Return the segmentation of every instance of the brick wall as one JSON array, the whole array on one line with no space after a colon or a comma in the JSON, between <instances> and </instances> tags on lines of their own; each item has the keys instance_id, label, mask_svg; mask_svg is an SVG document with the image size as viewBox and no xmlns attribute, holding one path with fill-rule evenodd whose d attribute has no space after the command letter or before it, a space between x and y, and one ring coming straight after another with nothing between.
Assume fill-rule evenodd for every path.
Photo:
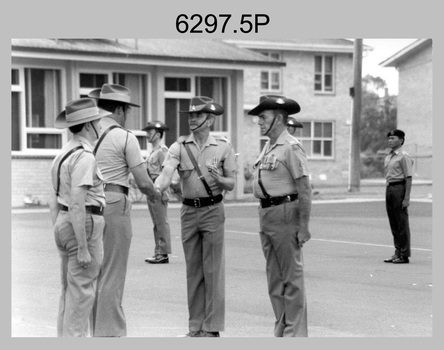
<instances>
[{"instance_id":1,"label":"brick wall","mask_svg":"<svg viewBox=\"0 0 444 350\"><path fill-rule=\"evenodd\" d=\"M299 102L301 106L301 112L295 116L298 120L305 121L317 120L334 122L334 160L309 160L309 167L311 174L311 180L314 185L329 184L348 184L349 162L352 100L349 94L349 88L353 85L352 54L336 54L335 59L335 93L331 95L314 94L314 62L313 53L303 52L283 52L283 59L286 63L286 67L282 68L282 91L277 93L260 91L260 69L246 69L244 76L245 80L244 103L247 107L257 105L261 94L282 94ZM242 152L244 153L245 166L251 166L260 152L259 129L257 125L252 122L251 116L246 115L247 109L244 116L244 131Z\"/></svg>"},{"instance_id":2,"label":"brick wall","mask_svg":"<svg viewBox=\"0 0 444 350\"><path fill-rule=\"evenodd\" d=\"M35 202L40 202L41 205L47 205L49 200L52 189L50 177L50 168L54 157L12 157L11 162L11 207L19 207L24 206L25 197L32 197Z\"/></svg>"}]
</instances>

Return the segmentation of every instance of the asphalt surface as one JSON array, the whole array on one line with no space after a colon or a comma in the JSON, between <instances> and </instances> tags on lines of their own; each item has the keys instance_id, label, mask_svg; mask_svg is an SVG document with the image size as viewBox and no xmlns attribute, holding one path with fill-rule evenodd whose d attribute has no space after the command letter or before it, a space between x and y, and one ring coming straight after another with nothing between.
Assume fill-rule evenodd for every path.
<instances>
[{"instance_id":1,"label":"asphalt surface","mask_svg":"<svg viewBox=\"0 0 444 350\"><path fill-rule=\"evenodd\" d=\"M428 199L413 200L410 209L410 221L412 236L412 255L410 264L398 265L384 263L383 259L393 255L393 244L383 201L379 198L367 198L362 201L356 198L348 200L322 200L313 202L311 224L312 239L304 246L305 278L308 305L309 337L319 338L368 337L432 337L433 325L432 294L432 201ZM133 237L123 304L128 324L128 338L137 337L175 338L179 335L187 333L188 318L186 296L185 263L180 238L179 204L172 203L169 208L173 252L169 264L153 265L144 262L145 258L152 255L154 247L150 216L145 204L135 204L132 211ZM58 254L54 242L48 209L24 209L11 212L11 337L55 337L57 308L60 290ZM226 203L226 330L220 336L227 338L272 338L274 317L267 293L264 259L258 234L257 203Z\"/></svg>"}]
</instances>

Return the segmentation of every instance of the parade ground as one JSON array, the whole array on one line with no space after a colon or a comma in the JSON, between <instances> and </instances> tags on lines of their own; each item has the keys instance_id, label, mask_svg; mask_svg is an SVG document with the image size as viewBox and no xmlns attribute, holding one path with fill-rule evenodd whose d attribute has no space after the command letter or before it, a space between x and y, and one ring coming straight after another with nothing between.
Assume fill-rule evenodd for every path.
<instances>
[{"instance_id":1,"label":"parade ground","mask_svg":"<svg viewBox=\"0 0 444 350\"><path fill-rule=\"evenodd\" d=\"M431 188L421 193L413 188L410 217L412 256L409 264L387 264L382 261L391 256L394 250L383 197L379 192L372 195L349 196L345 198L336 198L320 195L314 196L310 226L312 238L304 247L305 278L308 307L309 337L319 338L338 337L433 337L432 209ZM145 258L153 255L154 246L151 219L145 203L134 204L132 212L133 235L123 305L126 314L129 337L176 337L188 332L188 319L184 256L180 238L180 204L172 202L169 207L169 218L172 236L172 252L169 264L153 265L144 262ZM59 259L54 241L48 208L24 208L11 211L11 337L56 337L56 320L60 290ZM226 328L220 337L273 337L274 318L267 292L264 257L262 253L258 231L257 202L253 200L226 202L226 234L225 238L226 278Z\"/></svg>"}]
</instances>

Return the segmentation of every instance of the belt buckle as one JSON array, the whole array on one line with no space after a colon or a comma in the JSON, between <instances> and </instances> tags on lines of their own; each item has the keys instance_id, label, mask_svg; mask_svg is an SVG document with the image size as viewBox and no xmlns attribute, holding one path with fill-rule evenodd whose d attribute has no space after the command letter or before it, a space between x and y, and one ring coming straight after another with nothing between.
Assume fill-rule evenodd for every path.
<instances>
[{"instance_id":1,"label":"belt buckle","mask_svg":"<svg viewBox=\"0 0 444 350\"><path fill-rule=\"evenodd\" d=\"M194 206L195 208L199 208L201 207L200 198L195 198L194 200L193 198Z\"/></svg>"}]
</instances>

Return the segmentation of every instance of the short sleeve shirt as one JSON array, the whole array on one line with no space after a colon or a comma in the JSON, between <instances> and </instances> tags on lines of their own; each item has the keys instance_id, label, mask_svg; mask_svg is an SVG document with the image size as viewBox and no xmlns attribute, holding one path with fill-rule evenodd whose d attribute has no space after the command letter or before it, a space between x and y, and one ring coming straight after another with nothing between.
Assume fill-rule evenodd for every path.
<instances>
[{"instance_id":1,"label":"short sleeve shirt","mask_svg":"<svg viewBox=\"0 0 444 350\"><path fill-rule=\"evenodd\" d=\"M144 163L144 160L140 150L140 145L135 135L125 129L119 127L113 129L105 136L98 149L96 155L97 163L104 178L105 184L114 184L129 187L129 179L130 169ZM103 132L113 125L119 124L111 118L105 117L100 120Z\"/></svg>"},{"instance_id":2,"label":"short sleeve shirt","mask_svg":"<svg viewBox=\"0 0 444 350\"><path fill-rule=\"evenodd\" d=\"M270 141L267 142L255 163L254 170L253 193L256 198L266 198L258 182L259 174L266 192L272 197L283 196L296 193L298 192L295 180L304 176L309 176L307 158L301 143L295 138L289 134L287 130L283 130L281 134L274 145L270 145Z\"/></svg>"},{"instance_id":3,"label":"short sleeve shirt","mask_svg":"<svg viewBox=\"0 0 444 350\"><path fill-rule=\"evenodd\" d=\"M90 145L87 140L82 137L76 136L63 147L62 151L54 160L51 167L51 175L54 192L57 188L57 175L59 164L64 155L72 149L80 145L84 148L73 153L62 163L60 173L60 185L59 190L58 203L69 207L70 203L71 189L75 187L87 186L87 191L85 201L85 205L101 206L105 207L105 196L103 186L103 179L100 171L98 167Z\"/></svg>"},{"instance_id":4,"label":"short sleeve shirt","mask_svg":"<svg viewBox=\"0 0 444 350\"><path fill-rule=\"evenodd\" d=\"M168 152L168 148L163 144L159 144L157 147L153 148L152 152L149 155L146 162L147 166L148 172L152 180L156 179L160 174L162 170L162 165L165 159Z\"/></svg>"},{"instance_id":5,"label":"short sleeve shirt","mask_svg":"<svg viewBox=\"0 0 444 350\"><path fill-rule=\"evenodd\" d=\"M413 161L408 153L401 148L390 152L385 158L384 163L385 173L385 177L387 182L391 182L400 181L412 176L412 171Z\"/></svg>"},{"instance_id":6,"label":"short sleeve shirt","mask_svg":"<svg viewBox=\"0 0 444 350\"><path fill-rule=\"evenodd\" d=\"M236 172L237 168L236 160L232 146L226 139L220 138L215 139L211 134L200 150L193 134L190 135L180 138L170 146L164 165L169 165L178 170L179 175L181 179L182 193L184 198L208 197L209 196L190 159L184 146L184 142L188 144L201 171L214 196L222 193L222 189L218 186L209 172L207 166L212 165L217 165L218 173L225 176L232 175Z\"/></svg>"}]
</instances>

